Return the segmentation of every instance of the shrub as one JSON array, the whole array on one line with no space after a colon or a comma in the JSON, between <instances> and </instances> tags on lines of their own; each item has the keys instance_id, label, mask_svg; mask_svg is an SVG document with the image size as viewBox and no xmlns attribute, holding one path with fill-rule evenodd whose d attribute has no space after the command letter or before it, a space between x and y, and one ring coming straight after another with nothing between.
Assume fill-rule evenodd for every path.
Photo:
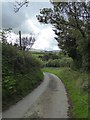
<instances>
[{"instance_id":1,"label":"shrub","mask_svg":"<svg viewBox=\"0 0 90 120\"><path fill-rule=\"evenodd\" d=\"M59 67L60 65L59 60L57 59L54 60L50 59L46 64L47 67Z\"/></svg>"},{"instance_id":2,"label":"shrub","mask_svg":"<svg viewBox=\"0 0 90 120\"><path fill-rule=\"evenodd\" d=\"M41 57L40 55L39 58L40 58L44 61L49 61L47 60L54 59L52 60L56 59L59 59L60 57L55 53L46 53Z\"/></svg>"},{"instance_id":3,"label":"shrub","mask_svg":"<svg viewBox=\"0 0 90 120\"><path fill-rule=\"evenodd\" d=\"M19 99L20 99L27 94L43 80L43 74L40 69L41 67L41 61L32 56L30 52L27 52L19 50L14 46L8 44L6 45L7 44L2 44L2 95L3 105L3 109L6 109L12 102L14 103Z\"/></svg>"},{"instance_id":4,"label":"shrub","mask_svg":"<svg viewBox=\"0 0 90 120\"><path fill-rule=\"evenodd\" d=\"M68 57L62 57L64 58L60 59L59 63L60 61L60 67L70 67L71 66L73 61L72 58Z\"/></svg>"},{"instance_id":5,"label":"shrub","mask_svg":"<svg viewBox=\"0 0 90 120\"><path fill-rule=\"evenodd\" d=\"M65 57L61 59L56 59L54 60L50 59L46 64L47 67L70 67L72 63L72 59L67 57Z\"/></svg>"}]
</instances>

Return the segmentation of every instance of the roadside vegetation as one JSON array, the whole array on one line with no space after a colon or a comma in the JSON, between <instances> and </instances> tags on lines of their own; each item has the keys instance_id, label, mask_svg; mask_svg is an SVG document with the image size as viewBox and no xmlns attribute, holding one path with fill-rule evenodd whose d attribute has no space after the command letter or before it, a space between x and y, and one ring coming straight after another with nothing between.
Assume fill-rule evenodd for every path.
<instances>
[{"instance_id":1,"label":"roadside vegetation","mask_svg":"<svg viewBox=\"0 0 90 120\"><path fill-rule=\"evenodd\" d=\"M64 84L68 95L70 107L70 114L71 116L69 117L78 118L87 118L88 116L88 90L89 92L88 84L88 80L90 76L89 75L87 71L86 72L81 69L79 69L79 70L74 67L74 63L72 59L68 55L63 53L64 52L56 53L50 53L46 52L48 53L43 53L43 55L39 53L40 54L35 56L40 59L41 59L41 60L43 64L42 66L43 66L42 70L43 72L47 72L52 73L56 75L61 79Z\"/></svg>"},{"instance_id":2,"label":"roadside vegetation","mask_svg":"<svg viewBox=\"0 0 90 120\"><path fill-rule=\"evenodd\" d=\"M52 73L56 75L61 79L65 86L69 97L69 102L71 106L70 110L71 112L71 117L76 118L87 118L88 116L88 73L85 73L73 70L71 68L67 67L54 68L46 67L48 68L43 68L42 70L43 72L47 72Z\"/></svg>"},{"instance_id":3,"label":"roadside vegetation","mask_svg":"<svg viewBox=\"0 0 90 120\"><path fill-rule=\"evenodd\" d=\"M88 84L88 80L89 76L87 71L85 72L82 71L82 70L74 68L74 64L72 58L70 57L62 51L59 53L48 52L42 53L33 53L19 50L18 48L9 44L7 44L3 43L2 46L2 70L2 76L3 80L2 81L3 103L3 110L7 109L9 106L15 103L21 99L26 95L32 91L35 87L40 84L43 79L43 75L42 72L47 72L52 73L56 75L61 79L64 84L68 94L69 98L69 102L71 106L70 110L71 112L71 117L76 118L87 118L88 116L88 90L89 92ZM42 70L41 72L41 68L42 66Z\"/></svg>"},{"instance_id":4,"label":"roadside vegetation","mask_svg":"<svg viewBox=\"0 0 90 120\"><path fill-rule=\"evenodd\" d=\"M40 84L43 79L43 74L41 70L40 71L41 65L40 61L36 58L33 57L30 52L26 51L22 51L18 49L18 48L7 43L2 43L2 102L3 100L2 105L3 110L7 109L9 106L15 103L21 99L26 95L32 91L35 87Z\"/></svg>"},{"instance_id":5,"label":"roadside vegetation","mask_svg":"<svg viewBox=\"0 0 90 120\"><path fill-rule=\"evenodd\" d=\"M65 66L70 67L73 63L72 57L71 59L68 55L66 55L62 52L58 53L48 52L44 52L42 53L32 53L33 56L38 58L41 62L42 63L42 67L65 67L63 66L67 67Z\"/></svg>"}]
</instances>

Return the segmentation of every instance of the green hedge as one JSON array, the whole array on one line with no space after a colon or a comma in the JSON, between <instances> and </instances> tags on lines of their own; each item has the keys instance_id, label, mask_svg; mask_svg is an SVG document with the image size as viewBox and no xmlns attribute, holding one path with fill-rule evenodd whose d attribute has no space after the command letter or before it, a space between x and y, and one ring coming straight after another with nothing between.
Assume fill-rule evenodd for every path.
<instances>
[{"instance_id":1,"label":"green hedge","mask_svg":"<svg viewBox=\"0 0 90 120\"><path fill-rule=\"evenodd\" d=\"M41 62L35 58L33 57L32 56L30 52L28 52L22 51L15 47L11 45L7 44L4 44L3 42L2 47L2 95L3 105L3 109L5 109L7 108L12 104L19 100L24 96L34 89L43 79L43 74L40 69L41 67Z\"/></svg>"},{"instance_id":2,"label":"green hedge","mask_svg":"<svg viewBox=\"0 0 90 120\"><path fill-rule=\"evenodd\" d=\"M54 60L50 59L46 64L46 67L70 67L71 66L73 61L71 60L73 59L66 57L64 57L60 59L56 59Z\"/></svg>"}]
</instances>

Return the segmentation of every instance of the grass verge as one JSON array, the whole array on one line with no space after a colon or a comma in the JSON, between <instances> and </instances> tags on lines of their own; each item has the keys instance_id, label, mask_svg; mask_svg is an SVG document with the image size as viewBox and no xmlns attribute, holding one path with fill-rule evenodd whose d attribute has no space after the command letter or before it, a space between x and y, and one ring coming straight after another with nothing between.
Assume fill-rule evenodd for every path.
<instances>
[{"instance_id":1,"label":"grass verge","mask_svg":"<svg viewBox=\"0 0 90 120\"><path fill-rule=\"evenodd\" d=\"M64 68L45 68L41 69L44 71L42 72L47 72L52 73L58 76L63 82L64 83L67 90L69 96L72 103L71 111L73 119L74 118L88 118L88 94L87 90L88 74L86 73L80 73L79 71L75 71L69 68L68 68L62 67Z\"/></svg>"}]
</instances>

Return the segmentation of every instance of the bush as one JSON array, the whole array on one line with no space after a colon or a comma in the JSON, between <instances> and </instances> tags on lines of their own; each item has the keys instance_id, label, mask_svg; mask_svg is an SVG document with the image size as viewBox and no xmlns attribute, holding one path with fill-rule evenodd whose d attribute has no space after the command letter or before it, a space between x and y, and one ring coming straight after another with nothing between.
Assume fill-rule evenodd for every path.
<instances>
[{"instance_id":1,"label":"bush","mask_svg":"<svg viewBox=\"0 0 90 120\"><path fill-rule=\"evenodd\" d=\"M47 60L54 59L52 60L56 59L59 59L60 58L57 54L53 53L46 53L42 56L39 56L39 58L40 58L44 61L49 61Z\"/></svg>"},{"instance_id":2,"label":"bush","mask_svg":"<svg viewBox=\"0 0 90 120\"><path fill-rule=\"evenodd\" d=\"M72 59L67 57L65 57L61 59L57 59L53 60L51 59L46 63L46 67L70 67L72 63Z\"/></svg>"},{"instance_id":3,"label":"bush","mask_svg":"<svg viewBox=\"0 0 90 120\"><path fill-rule=\"evenodd\" d=\"M41 67L41 61L32 56L30 52L27 52L19 50L14 46L7 44L2 44L2 95L3 105L3 109L5 109L13 103L14 103L18 100L20 99L27 94L39 84L40 84L40 83L43 79L43 74L40 69Z\"/></svg>"},{"instance_id":4,"label":"bush","mask_svg":"<svg viewBox=\"0 0 90 120\"><path fill-rule=\"evenodd\" d=\"M46 63L46 67L59 67L60 65L59 60L57 59L53 60L51 59Z\"/></svg>"},{"instance_id":5,"label":"bush","mask_svg":"<svg viewBox=\"0 0 90 120\"><path fill-rule=\"evenodd\" d=\"M60 67L71 67L73 61L72 58L68 57L62 57L64 58L60 59L59 63L60 61Z\"/></svg>"}]
</instances>

